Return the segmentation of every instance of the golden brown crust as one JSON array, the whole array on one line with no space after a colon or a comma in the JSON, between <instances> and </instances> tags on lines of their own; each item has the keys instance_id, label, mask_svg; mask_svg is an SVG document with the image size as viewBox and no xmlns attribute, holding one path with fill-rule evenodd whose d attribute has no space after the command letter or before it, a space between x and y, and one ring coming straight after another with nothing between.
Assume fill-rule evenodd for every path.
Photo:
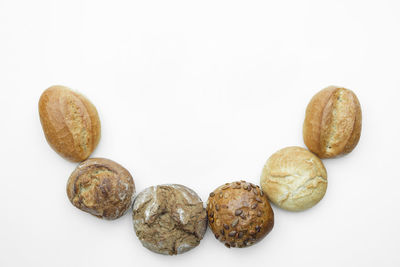
<instances>
[{"instance_id":1,"label":"golden brown crust","mask_svg":"<svg viewBox=\"0 0 400 267\"><path fill-rule=\"evenodd\" d=\"M93 104L86 98L82 95L73 91L66 87L62 86L52 86L44 91L39 100L39 113L42 126L47 141L50 145L57 153L71 161L78 162L87 159L96 147L100 139L101 130L100 122L97 111Z\"/></svg>"},{"instance_id":2,"label":"golden brown crust","mask_svg":"<svg viewBox=\"0 0 400 267\"><path fill-rule=\"evenodd\" d=\"M308 149L322 158L330 158L351 152L355 147L359 141L361 130L361 120L362 118L360 105L356 95L350 90L334 86L330 86L317 93L311 100L306 109L306 114L303 126L303 139Z\"/></svg>"},{"instance_id":3,"label":"golden brown crust","mask_svg":"<svg viewBox=\"0 0 400 267\"><path fill-rule=\"evenodd\" d=\"M263 169L260 180L261 188L272 202L279 207L292 211L301 211L310 208L318 203L324 197L327 187L327 172L321 160L312 153L305 149L300 147L286 147L273 154L267 161Z\"/></svg>"},{"instance_id":4,"label":"golden brown crust","mask_svg":"<svg viewBox=\"0 0 400 267\"><path fill-rule=\"evenodd\" d=\"M274 214L266 196L258 186L244 181L228 183L219 187L210 194L207 203L207 210L209 225L216 238L222 242L228 247L246 247L256 243L262 239L272 230L274 223Z\"/></svg>"},{"instance_id":5,"label":"golden brown crust","mask_svg":"<svg viewBox=\"0 0 400 267\"><path fill-rule=\"evenodd\" d=\"M124 215L131 205L135 187L132 177L128 171L116 162L102 158L91 158L79 164L77 168L73 172L70 177L67 184L67 194L69 199L74 206L97 217L111 220L116 219Z\"/></svg>"}]
</instances>

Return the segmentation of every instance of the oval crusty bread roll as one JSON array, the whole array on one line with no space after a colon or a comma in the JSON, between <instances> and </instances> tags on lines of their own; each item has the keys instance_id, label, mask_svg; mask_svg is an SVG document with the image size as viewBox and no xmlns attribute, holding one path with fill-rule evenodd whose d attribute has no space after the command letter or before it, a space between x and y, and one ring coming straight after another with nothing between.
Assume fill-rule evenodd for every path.
<instances>
[{"instance_id":1,"label":"oval crusty bread roll","mask_svg":"<svg viewBox=\"0 0 400 267\"><path fill-rule=\"evenodd\" d=\"M258 186L244 181L227 183L214 190L209 196L207 203L207 210L209 225L216 238L228 247L247 247L252 245L263 239L272 229L274 224L274 214L266 196Z\"/></svg>"},{"instance_id":2,"label":"oval crusty bread roll","mask_svg":"<svg viewBox=\"0 0 400 267\"><path fill-rule=\"evenodd\" d=\"M69 178L67 185L67 194L69 199L74 206L97 217L111 220L116 219L124 215L131 206L135 189L134 181L129 171L117 163L111 160L102 158L91 158L78 165Z\"/></svg>"},{"instance_id":3,"label":"oval crusty bread roll","mask_svg":"<svg viewBox=\"0 0 400 267\"><path fill-rule=\"evenodd\" d=\"M304 142L310 151L322 158L331 158L342 154L346 154L352 151L359 141L361 130L362 117L360 104L355 94L350 90L334 86L330 86L317 93L311 100L306 109L306 114L303 126L303 136Z\"/></svg>"},{"instance_id":4,"label":"oval crusty bread roll","mask_svg":"<svg viewBox=\"0 0 400 267\"><path fill-rule=\"evenodd\" d=\"M71 161L78 162L82 161L88 158L96 147L99 142L101 129L100 122L96 108L89 100L82 95L63 86L52 86L43 92L39 101L39 112L41 124L47 141L50 145L57 153Z\"/></svg>"},{"instance_id":5,"label":"oval crusty bread roll","mask_svg":"<svg viewBox=\"0 0 400 267\"><path fill-rule=\"evenodd\" d=\"M281 208L292 211L301 211L310 208L319 202L325 194L327 187L327 172L321 160L312 153L305 149L300 147L287 147L276 152L268 159L263 169L260 181L261 188L272 202Z\"/></svg>"}]
</instances>

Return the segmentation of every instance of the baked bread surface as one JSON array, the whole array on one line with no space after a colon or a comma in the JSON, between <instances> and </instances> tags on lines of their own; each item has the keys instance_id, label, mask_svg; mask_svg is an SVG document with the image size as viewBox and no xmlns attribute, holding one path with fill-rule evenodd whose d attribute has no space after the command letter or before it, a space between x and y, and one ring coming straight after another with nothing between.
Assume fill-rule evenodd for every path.
<instances>
[{"instance_id":1,"label":"baked bread surface","mask_svg":"<svg viewBox=\"0 0 400 267\"><path fill-rule=\"evenodd\" d=\"M47 141L54 150L59 154L70 161L79 162L88 158L96 147L100 140L101 130L100 122L96 108L89 100L82 95L69 89L66 86L53 86L45 90L42 94L39 101L39 112L41 124Z\"/></svg>"},{"instance_id":2,"label":"baked bread surface","mask_svg":"<svg viewBox=\"0 0 400 267\"><path fill-rule=\"evenodd\" d=\"M236 181L238 182L227 183L214 190L209 196L207 203L207 210L209 225L216 238L228 247L247 247L252 245L263 239L272 229L274 224L274 214L266 196L258 186L244 181Z\"/></svg>"},{"instance_id":3,"label":"baked bread surface","mask_svg":"<svg viewBox=\"0 0 400 267\"><path fill-rule=\"evenodd\" d=\"M100 158L91 158L78 165L69 178L67 185L67 194L70 201L74 206L97 217L112 220L116 219L122 216L128 211L131 206L135 189L134 181L130 173L123 167L117 163L108 159Z\"/></svg>"},{"instance_id":4,"label":"baked bread surface","mask_svg":"<svg viewBox=\"0 0 400 267\"><path fill-rule=\"evenodd\" d=\"M303 128L303 136L304 142L308 149L317 155L321 158L330 158L349 153L355 148L360 138L362 121L362 116L360 104L356 95L350 90L335 86L330 86L317 93L311 100L307 107Z\"/></svg>"},{"instance_id":5,"label":"baked bread surface","mask_svg":"<svg viewBox=\"0 0 400 267\"><path fill-rule=\"evenodd\" d=\"M168 255L174 255L186 252L198 246L206 231L207 221L206 211L200 198L193 190L182 185L174 184L167 184L150 187L144 190L135 198L133 208L133 223L135 232L143 246L156 253Z\"/></svg>"},{"instance_id":6,"label":"baked bread surface","mask_svg":"<svg viewBox=\"0 0 400 267\"><path fill-rule=\"evenodd\" d=\"M301 211L310 208L318 203L325 195L327 188L327 172L321 160L311 152L301 147L287 147L276 152L268 159L263 169L260 181L261 187L264 192L273 203L279 207L291 211Z\"/></svg>"}]
</instances>

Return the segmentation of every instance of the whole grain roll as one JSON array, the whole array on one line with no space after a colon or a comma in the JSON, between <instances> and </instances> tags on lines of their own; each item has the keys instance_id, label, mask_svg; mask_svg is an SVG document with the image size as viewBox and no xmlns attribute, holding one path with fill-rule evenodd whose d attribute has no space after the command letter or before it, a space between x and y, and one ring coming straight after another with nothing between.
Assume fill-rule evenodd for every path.
<instances>
[{"instance_id":1,"label":"whole grain roll","mask_svg":"<svg viewBox=\"0 0 400 267\"><path fill-rule=\"evenodd\" d=\"M67 194L69 199L74 206L97 217L111 220L116 219L122 216L128 211L131 206L135 189L134 182L131 175L127 170L117 163L108 159L100 158L91 158L79 164L70 177L67 184Z\"/></svg>"},{"instance_id":2,"label":"whole grain roll","mask_svg":"<svg viewBox=\"0 0 400 267\"><path fill-rule=\"evenodd\" d=\"M264 192L273 203L282 208L291 211L301 211L310 208L318 203L324 197L327 187L327 172L321 160L312 153L305 149L300 147L287 147L276 152L268 159L263 169L260 181L261 187Z\"/></svg>"},{"instance_id":3,"label":"whole grain roll","mask_svg":"<svg viewBox=\"0 0 400 267\"><path fill-rule=\"evenodd\" d=\"M99 143L101 131L100 120L95 106L84 96L64 86L52 86L44 91L41 96L39 102L39 112L41 124L47 141L52 148L61 156L71 161L78 162L82 161L88 158Z\"/></svg>"},{"instance_id":4,"label":"whole grain roll","mask_svg":"<svg viewBox=\"0 0 400 267\"><path fill-rule=\"evenodd\" d=\"M186 252L198 246L206 231L207 221L206 211L200 198L194 191L182 185L174 184L167 184L150 187L144 190L135 198L133 208L133 223L135 232L143 246L154 252L167 255L174 255Z\"/></svg>"},{"instance_id":5,"label":"whole grain roll","mask_svg":"<svg viewBox=\"0 0 400 267\"><path fill-rule=\"evenodd\" d=\"M360 138L362 121L362 116L360 104L357 97L353 91L340 87L330 86L317 93L311 100L306 109L306 114L303 126L303 136L304 142L310 151L322 158L330 158L349 153L355 148Z\"/></svg>"},{"instance_id":6,"label":"whole grain roll","mask_svg":"<svg viewBox=\"0 0 400 267\"><path fill-rule=\"evenodd\" d=\"M214 190L209 196L207 203L207 210L209 225L216 238L228 247L247 247L252 245L263 239L272 229L274 224L274 214L266 196L258 186L244 181L227 183Z\"/></svg>"}]
</instances>

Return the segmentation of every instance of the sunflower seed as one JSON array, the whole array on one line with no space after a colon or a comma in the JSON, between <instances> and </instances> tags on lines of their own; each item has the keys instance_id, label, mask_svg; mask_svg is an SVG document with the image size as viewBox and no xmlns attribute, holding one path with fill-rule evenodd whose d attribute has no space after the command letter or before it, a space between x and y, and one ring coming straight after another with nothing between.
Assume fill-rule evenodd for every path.
<instances>
[{"instance_id":1,"label":"sunflower seed","mask_svg":"<svg viewBox=\"0 0 400 267\"><path fill-rule=\"evenodd\" d=\"M237 209L235 212L236 217L237 216L241 215L243 211L241 209Z\"/></svg>"},{"instance_id":2,"label":"sunflower seed","mask_svg":"<svg viewBox=\"0 0 400 267\"><path fill-rule=\"evenodd\" d=\"M236 218L232 221L231 226L232 228L236 227L237 223L238 225L239 219L240 218Z\"/></svg>"}]
</instances>

